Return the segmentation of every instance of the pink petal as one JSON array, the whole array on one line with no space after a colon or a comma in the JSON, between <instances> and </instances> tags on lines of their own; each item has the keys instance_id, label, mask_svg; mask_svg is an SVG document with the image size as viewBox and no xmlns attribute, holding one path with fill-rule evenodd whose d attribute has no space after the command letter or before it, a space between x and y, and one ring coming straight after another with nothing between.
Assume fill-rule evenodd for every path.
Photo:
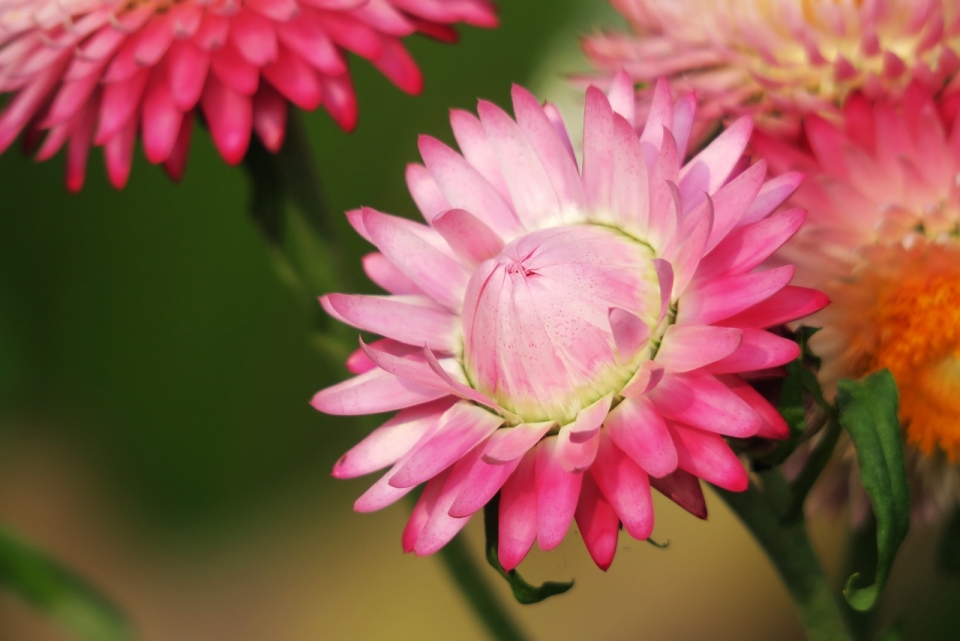
<instances>
[{"instance_id":1,"label":"pink petal","mask_svg":"<svg viewBox=\"0 0 960 641\"><path fill-rule=\"evenodd\" d=\"M729 355L712 363L705 367L705 371L714 374L736 373L767 369L787 363L799 357L800 349L795 342L763 330L751 328L744 328L739 346Z\"/></svg>"},{"instance_id":2,"label":"pink petal","mask_svg":"<svg viewBox=\"0 0 960 641\"><path fill-rule=\"evenodd\" d=\"M595 87L591 86L587 88L584 115L583 153L582 180L586 204L592 208L602 209L609 207L613 190L614 152L610 143L613 138L613 112L605 95Z\"/></svg>"},{"instance_id":3,"label":"pink petal","mask_svg":"<svg viewBox=\"0 0 960 641\"><path fill-rule=\"evenodd\" d=\"M419 556L432 554L448 543L468 522L469 517L451 517L449 511L460 492L464 482L478 457L476 449L468 454L453 466L436 501L429 511L429 516L422 530L416 540L413 550Z\"/></svg>"},{"instance_id":4,"label":"pink petal","mask_svg":"<svg viewBox=\"0 0 960 641\"><path fill-rule=\"evenodd\" d=\"M793 209L767 217L757 222L739 227L732 232L705 257L698 267L696 278L714 278L729 275L745 274L759 265L784 244L800 228L806 217L806 212L801 209Z\"/></svg>"},{"instance_id":5,"label":"pink petal","mask_svg":"<svg viewBox=\"0 0 960 641\"><path fill-rule=\"evenodd\" d=\"M450 113L450 121L454 136L463 157L496 191L504 200L509 200L510 194L485 129L479 119L471 113L463 110L453 109Z\"/></svg>"},{"instance_id":6,"label":"pink petal","mask_svg":"<svg viewBox=\"0 0 960 641\"><path fill-rule=\"evenodd\" d=\"M556 194L561 207L582 207L584 199L583 189L575 158L569 152L566 145L538 100L529 91L515 84L511 92L517 124L537 156L545 171Z\"/></svg>"},{"instance_id":7,"label":"pink petal","mask_svg":"<svg viewBox=\"0 0 960 641\"><path fill-rule=\"evenodd\" d=\"M374 243L395 266L429 295L442 305L454 309L459 308L468 278L466 270L458 263L436 249L417 235L411 232L403 222L396 218L365 208L363 212L363 224Z\"/></svg>"},{"instance_id":8,"label":"pink petal","mask_svg":"<svg viewBox=\"0 0 960 641\"><path fill-rule=\"evenodd\" d=\"M614 113L621 115L631 126L635 125L636 100L634 94L634 83L628 74L621 68L614 76L610 84L607 94L610 103Z\"/></svg>"},{"instance_id":9,"label":"pink petal","mask_svg":"<svg viewBox=\"0 0 960 641\"><path fill-rule=\"evenodd\" d=\"M402 534L401 541L404 552L408 553L413 551L417 541L437 503L445 483L453 470L447 470L427 483L410 516Z\"/></svg>"},{"instance_id":10,"label":"pink petal","mask_svg":"<svg viewBox=\"0 0 960 641\"><path fill-rule=\"evenodd\" d=\"M510 240L522 231L519 221L513 211L492 186L461 156L439 141L428 136L419 136L419 148L425 164L444 196L451 206L469 211L489 226L502 238Z\"/></svg>"},{"instance_id":11,"label":"pink petal","mask_svg":"<svg viewBox=\"0 0 960 641\"><path fill-rule=\"evenodd\" d=\"M323 92L315 70L308 65L298 56L285 47L281 46L275 61L262 68L263 76L283 95L300 108L310 110L316 109L322 102Z\"/></svg>"},{"instance_id":12,"label":"pink petal","mask_svg":"<svg viewBox=\"0 0 960 641\"><path fill-rule=\"evenodd\" d=\"M209 51L213 51L222 47L226 42L230 26L231 18L212 12L206 11L203 16L199 27L194 37L194 42L202 49Z\"/></svg>"},{"instance_id":13,"label":"pink petal","mask_svg":"<svg viewBox=\"0 0 960 641\"><path fill-rule=\"evenodd\" d=\"M601 570L606 571L612 563L616 551L620 522L619 518L610 503L605 499L592 475L587 472L584 476L579 500L575 514L576 522L588 551L596 564Z\"/></svg>"},{"instance_id":14,"label":"pink petal","mask_svg":"<svg viewBox=\"0 0 960 641\"><path fill-rule=\"evenodd\" d=\"M674 136L679 153L681 157L685 156L691 133L695 120L695 115L697 102L695 95L689 94L676 102L674 106L673 125L671 130Z\"/></svg>"},{"instance_id":15,"label":"pink petal","mask_svg":"<svg viewBox=\"0 0 960 641\"><path fill-rule=\"evenodd\" d=\"M66 184L69 191L76 192L82 188L84 181L89 149L92 142L93 130L96 119L96 102L92 101L81 114L77 123L70 137L68 144L66 163Z\"/></svg>"},{"instance_id":16,"label":"pink petal","mask_svg":"<svg viewBox=\"0 0 960 641\"><path fill-rule=\"evenodd\" d=\"M281 149L284 140L288 107L286 102L281 95L274 90L269 84L264 83L255 94L253 102L253 125L254 129L266 148L275 153Z\"/></svg>"},{"instance_id":17,"label":"pink petal","mask_svg":"<svg viewBox=\"0 0 960 641\"><path fill-rule=\"evenodd\" d=\"M474 463L462 485L459 493L448 512L453 517L467 517L481 509L490 501L520 464L523 457L519 457L505 464L492 464L479 459Z\"/></svg>"},{"instance_id":18,"label":"pink petal","mask_svg":"<svg viewBox=\"0 0 960 641\"><path fill-rule=\"evenodd\" d=\"M689 288L681 300L677 317L677 323L686 323L710 324L732 317L750 307L771 297L786 286L793 276L795 269L791 264L761 272L717 278Z\"/></svg>"},{"instance_id":19,"label":"pink petal","mask_svg":"<svg viewBox=\"0 0 960 641\"><path fill-rule=\"evenodd\" d=\"M525 454L513 474L508 478L501 491L499 511L499 528L498 557L502 567L508 571L514 569L524 558L534 543L537 533L536 466L536 451L532 450Z\"/></svg>"},{"instance_id":20,"label":"pink petal","mask_svg":"<svg viewBox=\"0 0 960 641\"><path fill-rule=\"evenodd\" d=\"M142 69L136 75L125 81L108 85L104 88L100 106L99 123L94 144L103 145L124 128L138 108L150 74L150 69Z\"/></svg>"},{"instance_id":21,"label":"pink petal","mask_svg":"<svg viewBox=\"0 0 960 641\"><path fill-rule=\"evenodd\" d=\"M228 164L238 164L246 153L249 143L252 125L252 103L250 97L238 93L222 84L215 76L211 75L207 81L201 99L201 105L214 142L221 155Z\"/></svg>"},{"instance_id":22,"label":"pink petal","mask_svg":"<svg viewBox=\"0 0 960 641\"><path fill-rule=\"evenodd\" d=\"M680 373L695 370L720 360L732 354L740 345L744 333L740 330L722 327L699 325L679 325L675 324L668 327L661 340L661 345L656 356L656 361L663 365L667 372Z\"/></svg>"},{"instance_id":23,"label":"pink petal","mask_svg":"<svg viewBox=\"0 0 960 641\"><path fill-rule=\"evenodd\" d=\"M758 221L765 217L786 201L796 191L803 179L803 174L796 172L788 172L764 183L754 201L740 219L740 224L745 225Z\"/></svg>"},{"instance_id":24,"label":"pink petal","mask_svg":"<svg viewBox=\"0 0 960 641\"><path fill-rule=\"evenodd\" d=\"M627 532L635 539L646 540L652 532L654 521L652 501L648 475L615 445L603 429L600 434L600 443L596 460L590 471L603 495L617 514Z\"/></svg>"},{"instance_id":25,"label":"pink petal","mask_svg":"<svg viewBox=\"0 0 960 641\"><path fill-rule=\"evenodd\" d=\"M425 296L422 290L401 272L382 254L376 252L365 255L362 259L363 268L368 277L380 287L392 294L401 295L414 295Z\"/></svg>"},{"instance_id":26,"label":"pink petal","mask_svg":"<svg viewBox=\"0 0 960 641\"><path fill-rule=\"evenodd\" d=\"M517 460L539 442L541 438L557 424L553 420L539 423L523 423L511 428L504 428L495 433L487 443L482 454L482 459L491 464L502 464Z\"/></svg>"},{"instance_id":27,"label":"pink petal","mask_svg":"<svg viewBox=\"0 0 960 641\"><path fill-rule=\"evenodd\" d=\"M701 202L706 194L714 194L726 181L734 167L740 159L752 133L753 123L749 117L743 117L732 124L709 145L688 163L680 172L679 188L684 207L684 213L691 211Z\"/></svg>"},{"instance_id":28,"label":"pink petal","mask_svg":"<svg viewBox=\"0 0 960 641\"><path fill-rule=\"evenodd\" d=\"M643 362L634 375L628 382L621 391L620 395L626 398L634 398L642 396L646 394L657 386L662 378L664 373L664 366L656 362L647 360Z\"/></svg>"},{"instance_id":29,"label":"pink petal","mask_svg":"<svg viewBox=\"0 0 960 641\"><path fill-rule=\"evenodd\" d=\"M609 310L608 317L616 348L622 362L630 362L639 350L647 344L650 336L650 327L637 316L619 307L614 307Z\"/></svg>"},{"instance_id":30,"label":"pink petal","mask_svg":"<svg viewBox=\"0 0 960 641\"><path fill-rule=\"evenodd\" d=\"M137 129L139 124L137 114L129 118L125 126L104 144L104 155L108 176L113 186L117 189L122 189L126 184L130 174L133 157L133 151L136 140Z\"/></svg>"},{"instance_id":31,"label":"pink petal","mask_svg":"<svg viewBox=\"0 0 960 641\"><path fill-rule=\"evenodd\" d=\"M150 162L156 164L162 163L171 153L179 135L183 114L175 106L165 74L158 70L153 73L144 98L142 135L145 154Z\"/></svg>"},{"instance_id":32,"label":"pink petal","mask_svg":"<svg viewBox=\"0 0 960 641\"><path fill-rule=\"evenodd\" d=\"M168 156L163 165L165 170L172 180L179 181L183 175L189 154L190 143L192 132L193 116L193 112L189 111L183 117L178 135L172 151Z\"/></svg>"},{"instance_id":33,"label":"pink petal","mask_svg":"<svg viewBox=\"0 0 960 641\"><path fill-rule=\"evenodd\" d=\"M599 428L588 435L581 433L572 432L571 428L577 423L570 423L562 427L558 435L556 454L557 459L564 470L571 473L578 473L586 471L594 462L599 444ZM575 442L572 437L576 436L581 439Z\"/></svg>"},{"instance_id":34,"label":"pink petal","mask_svg":"<svg viewBox=\"0 0 960 641\"><path fill-rule=\"evenodd\" d=\"M537 533L538 543L541 549L548 550L555 548L563 539L573 519L577 504L582 480L582 473L568 473L560 463L556 455L557 437L553 436L545 439L538 445L536 457L536 491Z\"/></svg>"},{"instance_id":35,"label":"pink petal","mask_svg":"<svg viewBox=\"0 0 960 641\"><path fill-rule=\"evenodd\" d=\"M657 157L658 151L662 146L664 129L673 130L673 101L668 82L664 78L660 78L656 83L646 121L640 139L641 146L647 159L648 166L652 167Z\"/></svg>"},{"instance_id":36,"label":"pink petal","mask_svg":"<svg viewBox=\"0 0 960 641\"><path fill-rule=\"evenodd\" d=\"M783 440L790 437L790 429L782 415L755 389L746 381L738 376L720 376L720 380L755 411L761 418L761 426L756 435L758 437Z\"/></svg>"},{"instance_id":37,"label":"pink petal","mask_svg":"<svg viewBox=\"0 0 960 641\"><path fill-rule=\"evenodd\" d=\"M489 102L481 100L478 106L479 115L509 191L513 208L522 224L528 229L535 229L543 226L543 222L556 216L560 207L559 202L548 177L536 154L524 137L518 125L503 110Z\"/></svg>"},{"instance_id":38,"label":"pink petal","mask_svg":"<svg viewBox=\"0 0 960 641\"><path fill-rule=\"evenodd\" d=\"M490 435L503 423L503 418L473 404L461 401L451 407L442 417L440 430L404 464L389 481L392 486L401 488L414 486L431 478L448 467Z\"/></svg>"},{"instance_id":39,"label":"pink petal","mask_svg":"<svg viewBox=\"0 0 960 641\"><path fill-rule=\"evenodd\" d=\"M805 317L825 307L830 301L826 295L816 290L801 287L787 286L761 302L748 308L743 311L724 320L724 324L735 327L750 327L767 328L772 327Z\"/></svg>"},{"instance_id":40,"label":"pink petal","mask_svg":"<svg viewBox=\"0 0 960 641\"><path fill-rule=\"evenodd\" d=\"M289 21L276 24L276 28L279 41L323 74L331 76L338 76L348 72L344 54L336 47L325 33L321 25L322 18L318 17L312 9L304 7L301 15Z\"/></svg>"},{"instance_id":41,"label":"pink petal","mask_svg":"<svg viewBox=\"0 0 960 641\"><path fill-rule=\"evenodd\" d=\"M626 398L611 411L605 422L605 426L610 437L620 450L624 452L645 471L653 477L663 477L677 468L677 454L663 420L650 401L643 398Z\"/></svg>"},{"instance_id":42,"label":"pink petal","mask_svg":"<svg viewBox=\"0 0 960 641\"><path fill-rule=\"evenodd\" d=\"M244 58L257 67L262 67L276 60L278 56L278 45L275 30L271 21L258 13L242 6L238 13L230 19L230 27L229 34L230 40L237 50Z\"/></svg>"},{"instance_id":43,"label":"pink petal","mask_svg":"<svg viewBox=\"0 0 960 641\"><path fill-rule=\"evenodd\" d=\"M424 386L381 370L376 369L320 391L313 398L311 402L314 408L324 413L338 415L353 415L372 414L396 410L431 401L447 396L447 392Z\"/></svg>"},{"instance_id":44,"label":"pink petal","mask_svg":"<svg viewBox=\"0 0 960 641\"><path fill-rule=\"evenodd\" d=\"M582 444L592 439L598 432L609 411L613 398L613 393L610 393L578 412L577 416L574 422L564 426L561 430L568 432L571 442L575 444Z\"/></svg>"},{"instance_id":45,"label":"pink petal","mask_svg":"<svg viewBox=\"0 0 960 641\"><path fill-rule=\"evenodd\" d=\"M174 39L174 35L169 12L165 14L156 14L138 33L136 37L137 43L134 58L139 66L148 67L156 64L167 51Z\"/></svg>"},{"instance_id":46,"label":"pink petal","mask_svg":"<svg viewBox=\"0 0 960 641\"><path fill-rule=\"evenodd\" d=\"M260 76L260 68L245 59L232 44L228 44L212 53L210 65L213 71L223 84L235 92L245 95L252 95L258 90Z\"/></svg>"},{"instance_id":47,"label":"pink petal","mask_svg":"<svg viewBox=\"0 0 960 641\"><path fill-rule=\"evenodd\" d=\"M444 238L448 244L467 266L475 268L482 262L499 254L504 246L503 240L492 230L480 220L465 210L459 209L450 209L433 219L432 225Z\"/></svg>"},{"instance_id":48,"label":"pink petal","mask_svg":"<svg viewBox=\"0 0 960 641\"><path fill-rule=\"evenodd\" d=\"M381 37L381 53L370 61L386 77L399 88L406 93L413 95L418 95L422 92L424 83L422 74L413 59L399 40L395 38Z\"/></svg>"},{"instance_id":49,"label":"pink petal","mask_svg":"<svg viewBox=\"0 0 960 641\"><path fill-rule=\"evenodd\" d=\"M613 115L613 137L611 142L614 153L614 161L610 207L614 223L626 231L644 235L649 225L650 211L649 183L646 164L641 150L641 144L632 125L617 113Z\"/></svg>"},{"instance_id":50,"label":"pink petal","mask_svg":"<svg viewBox=\"0 0 960 641\"><path fill-rule=\"evenodd\" d=\"M647 395L662 416L705 430L742 438L753 436L761 426L761 419L752 408L713 376L702 373L665 374L659 385Z\"/></svg>"},{"instance_id":51,"label":"pink petal","mask_svg":"<svg viewBox=\"0 0 960 641\"><path fill-rule=\"evenodd\" d=\"M427 169L422 165L414 163L409 163L406 169L406 182L411 195L426 222L431 222L439 214L451 208L437 186Z\"/></svg>"},{"instance_id":52,"label":"pink petal","mask_svg":"<svg viewBox=\"0 0 960 641\"><path fill-rule=\"evenodd\" d=\"M670 256L675 276L673 286L674 295L681 297L686 290L695 273L704 254L714 223L714 213L713 202L710 196L705 196L701 205L687 216L684 221L685 229L680 232L680 241L673 251L664 253Z\"/></svg>"},{"instance_id":53,"label":"pink petal","mask_svg":"<svg viewBox=\"0 0 960 641\"><path fill-rule=\"evenodd\" d=\"M437 400L403 410L371 433L341 457L334 466L332 475L339 479L352 478L368 474L394 464L411 450L429 430L439 428L441 415L456 401L453 397L446 397Z\"/></svg>"},{"instance_id":54,"label":"pink petal","mask_svg":"<svg viewBox=\"0 0 960 641\"><path fill-rule=\"evenodd\" d=\"M564 148L575 165L577 161L573 146L559 110L552 103L546 102L543 107L544 114L546 115L562 143Z\"/></svg>"},{"instance_id":55,"label":"pink petal","mask_svg":"<svg viewBox=\"0 0 960 641\"><path fill-rule=\"evenodd\" d=\"M740 221L759 193L767 174L767 167L765 161L760 160L727 184L722 186L712 197L713 209L713 224L709 242L707 243L706 252L710 251L720 243Z\"/></svg>"},{"instance_id":56,"label":"pink petal","mask_svg":"<svg viewBox=\"0 0 960 641\"><path fill-rule=\"evenodd\" d=\"M323 105L336 123L345 131L349 133L355 129L358 118L358 110L356 96L352 86L350 74L346 73L339 76L321 76L320 80L323 92Z\"/></svg>"},{"instance_id":57,"label":"pink petal","mask_svg":"<svg viewBox=\"0 0 960 641\"><path fill-rule=\"evenodd\" d=\"M414 346L427 345L431 348L452 353L456 348L457 318L445 310L420 304L413 304L399 297L332 294L321 297L320 301L326 311L335 317L360 329L376 333Z\"/></svg>"},{"instance_id":58,"label":"pink petal","mask_svg":"<svg viewBox=\"0 0 960 641\"><path fill-rule=\"evenodd\" d=\"M707 516L707 508L704 496L697 477L682 469L678 469L663 478L651 478L650 482L652 487L671 500L698 518L706 520Z\"/></svg>"},{"instance_id":59,"label":"pink petal","mask_svg":"<svg viewBox=\"0 0 960 641\"><path fill-rule=\"evenodd\" d=\"M177 41L172 45L165 59L167 70L167 78L170 86L171 94L178 109L184 112L191 110L200 99L209 66L210 54L195 45L191 40Z\"/></svg>"},{"instance_id":60,"label":"pink petal","mask_svg":"<svg viewBox=\"0 0 960 641\"><path fill-rule=\"evenodd\" d=\"M250 8L266 17L271 18L278 22L285 22L295 17L299 14L299 4L294 0L245 0L245 6Z\"/></svg>"},{"instance_id":61,"label":"pink petal","mask_svg":"<svg viewBox=\"0 0 960 641\"><path fill-rule=\"evenodd\" d=\"M674 423L667 423L677 449L679 467L695 476L728 490L737 492L745 490L750 482L745 469L736 455L719 435L692 428L684 427Z\"/></svg>"}]
</instances>

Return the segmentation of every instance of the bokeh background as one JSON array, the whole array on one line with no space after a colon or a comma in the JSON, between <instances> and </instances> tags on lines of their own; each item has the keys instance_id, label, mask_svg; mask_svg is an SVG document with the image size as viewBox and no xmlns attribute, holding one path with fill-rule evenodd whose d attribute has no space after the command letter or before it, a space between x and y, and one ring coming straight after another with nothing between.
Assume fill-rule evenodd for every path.
<instances>
[{"instance_id":1,"label":"bokeh background","mask_svg":"<svg viewBox=\"0 0 960 641\"><path fill-rule=\"evenodd\" d=\"M63 190L61 162L35 163L11 150L0 159L0 519L94 582L129 614L144 641L302 641L319 639L478 640L487 638L437 559L404 556L398 539L409 508L404 502L371 516L352 513L351 504L371 480L335 481L328 474L336 458L363 435L360 426L316 413L307 403L314 392L338 379L342 370L309 344L316 313L282 284L246 211L248 187L242 170L224 165L205 134L197 132L185 178L178 186L139 157L125 191L112 190L96 157L83 192L73 197ZM699 522L664 500L657 501L656 539L671 541L666 551L622 537L617 559L608 574L595 569L576 535L548 555L535 551L520 569L530 580L577 580L572 592L532 607L513 604L506 585L484 565L486 577L532 639L573 640L698 639L791 641L803 637L789 599L760 550L715 497L709 496L710 521ZM425 131L451 141L446 115L449 107L472 108L480 96L507 106L513 81L562 98L564 83L559 72L580 66L577 35L597 24L617 25L617 17L599 0L502 0L502 28L492 31L466 29L455 47L414 39L409 44L428 81L422 97L404 96L364 62L353 64L362 117L357 132L346 136L321 112L304 115L329 200L336 213L363 204L406 216L416 214L402 179L405 163L417 159L416 134ZM900 621L909 639L956 639L960 585L934 573L937 531L918 529L903 549L886 602L886 620ZM0 641L23 641L72 638L6 592L0 592ZM815 540L829 570L838 572L845 529L843 520L814 522ZM339 243L355 256L370 250L342 223ZM475 521L465 530L469 545L481 559L482 527Z\"/></svg>"}]
</instances>

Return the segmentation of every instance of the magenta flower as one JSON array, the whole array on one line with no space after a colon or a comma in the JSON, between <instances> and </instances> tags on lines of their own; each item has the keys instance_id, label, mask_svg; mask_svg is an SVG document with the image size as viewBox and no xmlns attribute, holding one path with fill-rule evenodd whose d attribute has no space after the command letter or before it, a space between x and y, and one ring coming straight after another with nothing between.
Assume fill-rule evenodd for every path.
<instances>
[{"instance_id":1,"label":"magenta flower","mask_svg":"<svg viewBox=\"0 0 960 641\"><path fill-rule=\"evenodd\" d=\"M148 161L163 165L174 180L181 176L186 162L195 109L199 105L218 150L229 164L241 162L254 130L269 150L278 150L285 134L287 101L309 111L323 105L341 127L350 131L357 121L357 107L345 56L348 50L369 60L400 89L415 94L423 88L420 72L400 40L416 31L449 42L457 38L450 24L460 22L490 28L498 22L489 0L149 0L141 3L122 0L7 0L0 13L0 92L16 93L0 116L0 152L6 149L23 130L30 148L46 133L36 157L45 161L67 145L66 184L72 192L82 188L90 145L103 146L110 180L118 189L125 185L130 172L133 148L139 132Z\"/></svg>"},{"instance_id":2,"label":"magenta flower","mask_svg":"<svg viewBox=\"0 0 960 641\"><path fill-rule=\"evenodd\" d=\"M354 505L361 512L381 509L426 482L403 536L403 549L426 555L442 547L500 490L499 557L504 568L515 568L536 540L544 550L559 545L574 518L596 564L605 570L613 560L620 524L633 538L646 539L654 527L651 486L703 519L707 514L699 478L734 491L746 489L748 475L723 436L785 438L786 423L743 378L767 375L799 354L795 343L764 330L818 310L827 302L818 291L789 286L794 268L754 269L797 230L804 217L800 210L770 215L798 186L795 174L767 182L764 162L747 168L740 158L752 130L749 118L737 122L687 165L681 166L696 106L691 97L673 104L666 81L659 84L654 108L641 137L634 132L631 81L621 73L609 98L592 86L586 94L582 173L559 115L519 86L512 89L516 121L491 103L479 102L479 117L457 110L450 117L461 154L428 135L419 139L424 165L409 165L407 185L429 226L366 209L348 213L354 228L381 250L363 259L368 276L391 294L382 296L332 294L320 300L331 316L386 338L362 346L347 363L357 377L317 393L312 402L321 412L350 415L402 410L339 460L333 476L346 479L391 467Z\"/></svg>"}]
</instances>

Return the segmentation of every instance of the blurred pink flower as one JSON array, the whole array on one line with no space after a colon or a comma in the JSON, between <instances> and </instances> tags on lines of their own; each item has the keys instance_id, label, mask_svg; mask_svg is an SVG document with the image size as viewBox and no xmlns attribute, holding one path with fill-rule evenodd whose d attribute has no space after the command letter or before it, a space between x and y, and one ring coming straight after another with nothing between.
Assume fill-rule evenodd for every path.
<instances>
[{"instance_id":1,"label":"blurred pink flower","mask_svg":"<svg viewBox=\"0 0 960 641\"><path fill-rule=\"evenodd\" d=\"M823 359L820 381L831 397L840 378L857 378L886 367L893 373L900 393L900 416L908 446L908 466L913 472L914 509L924 518L940 515L960 498L960 313L960 129L957 125L958 95L935 97L919 83L913 83L901 97L871 100L859 93L852 94L843 106L843 119L835 124L813 114L804 120L804 139L801 148L755 133L753 149L767 160L773 174L801 170L809 176L789 202L810 211L806 225L776 256L785 262L797 264L797 282L827 291L834 303L805 322L823 329L811 339L812 349ZM823 484L821 495L852 500L855 518L870 506L854 474L854 453L850 448L831 473L836 482Z\"/></svg>"},{"instance_id":2,"label":"blurred pink flower","mask_svg":"<svg viewBox=\"0 0 960 641\"><path fill-rule=\"evenodd\" d=\"M818 113L832 117L851 90L861 89L870 97L897 94L914 78L932 90L939 89L960 68L960 4L946 0L660 0L610 0L629 21L635 34L603 33L585 38L584 49L596 66L611 75L623 67L635 81L652 85L638 94L640 112L649 106L653 82L662 75L671 78L675 92L695 92L702 105L694 139L698 138L721 119L749 114L755 116L758 128L784 136L795 136L802 113Z\"/></svg>"},{"instance_id":3,"label":"blurred pink flower","mask_svg":"<svg viewBox=\"0 0 960 641\"><path fill-rule=\"evenodd\" d=\"M415 31L449 42L457 38L450 24L460 22L491 28L498 22L489 0L79 0L4 0L0 13L0 91L15 94L0 116L0 152L6 149L24 129L26 147L33 147L46 132L37 157L44 161L67 145L66 183L73 192L82 188L90 145L103 146L110 180L118 189L126 184L138 131L149 162L160 164L177 180L185 168L195 108L199 105L220 155L231 165L243 160L253 130L270 150L278 150L285 134L287 101L309 111L323 105L340 126L349 131L356 125L357 107L345 55L348 50L367 59L403 91L417 94L423 85L419 69L399 40Z\"/></svg>"},{"instance_id":4,"label":"blurred pink flower","mask_svg":"<svg viewBox=\"0 0 960 641\"><path fill-rule=\"evenodd\" d=\"M365 209L347 214L356 231L380 249L363 260L368 276L391 294L380 296L334 294L321 298L325 310L344 322L386 338L360 347L347 364L359 376L317 393L312 404L323 412L348 416L402 410L339 460L333 476L346 479L391 467L354 505L359 512L377 510L394 502L423 482L427 484L403 535L403 549L426 555L444 546L476 512L501 490L499 556L504 568L515 568L537 539L544 550L560 544L574 518L596 564L605 570L613 560L620 524L636 539L647 539L654 525L651 485L701 519L707 514L699 478L736 492L748 486L747 472L722 436L784 438L788 432L782 417L739 375L767 376L799 354L795 343L763 330L821 309L827 299L817 291L790 286L794 268L754 269L795 232L805 216L800 210L770 215L797 187L796 175L767 182L764 162L747 168L741 157L753 129L749 118L737 122L685 166L681 166L696 106L690 96L674 104L663 80L642 136L635 134L631 81L620 74L608 97L592 86L586 94L582 173L558 112L518 86L512 92L516 121L490 102L479 102L479 118L455 109L450 118L461 153L426 135L418 143L425 165L410 164L406 181L427 225Z\"/></svg>"}]
</instances>

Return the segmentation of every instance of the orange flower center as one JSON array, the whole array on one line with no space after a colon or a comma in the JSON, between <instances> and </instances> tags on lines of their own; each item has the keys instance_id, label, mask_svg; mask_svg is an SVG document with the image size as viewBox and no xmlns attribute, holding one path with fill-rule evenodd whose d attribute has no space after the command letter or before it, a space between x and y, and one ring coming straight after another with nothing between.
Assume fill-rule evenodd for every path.
<instances>
[{"instance_id":1,"label":"orange flower center","mask_svg":"<svg viewBox=\"0 0 960 641\"><path fill-rule=\"evenodd\" d=\"M879 284L874 315L874 346L868 350L863 374L887 367L897 380L900 396L900 417L906 431L907 440L928 455L939 449L953 462L960 461L960 263L958 253L942 247L934 246L920 252L909 252L906 256L917 261L905 268L903 276Z\"/></svg>"}]
</instances>

